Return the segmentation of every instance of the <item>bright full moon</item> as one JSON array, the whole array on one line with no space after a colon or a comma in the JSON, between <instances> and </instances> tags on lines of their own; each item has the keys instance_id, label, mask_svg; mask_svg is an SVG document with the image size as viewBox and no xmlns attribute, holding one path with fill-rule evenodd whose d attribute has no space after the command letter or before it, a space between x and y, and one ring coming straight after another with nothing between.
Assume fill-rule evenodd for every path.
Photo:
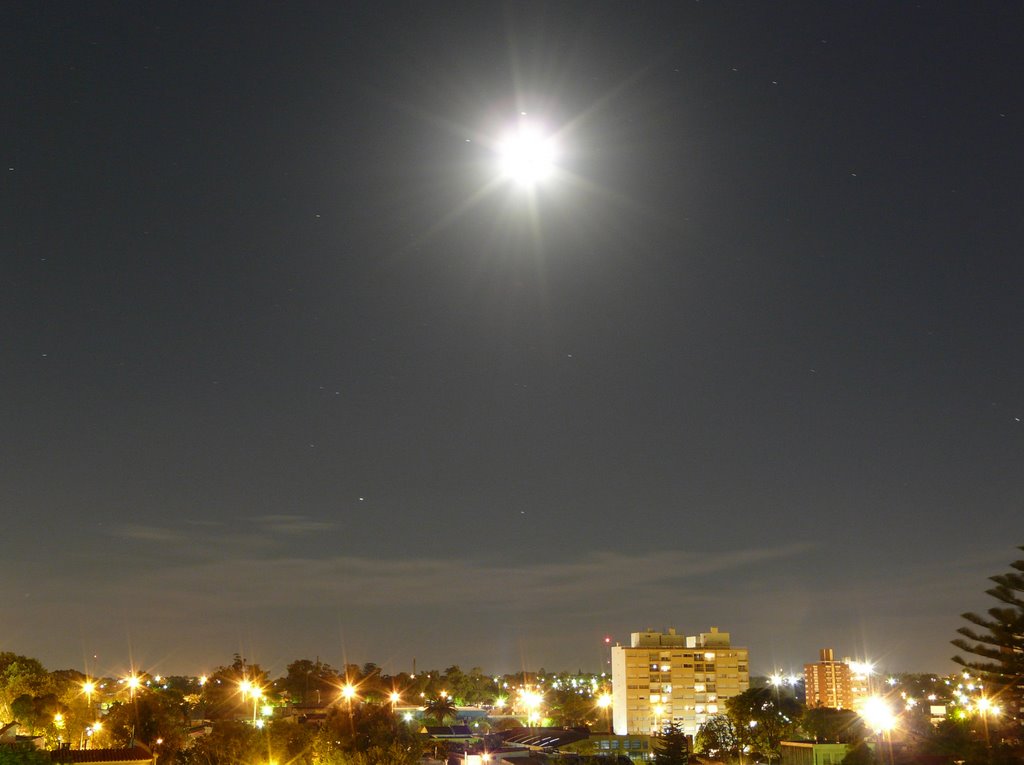
<instances>
[{"instance_id":1,"label":"bright full moon","mask_svg":"<svg viewBox=\"0 0 1024 765\"><path fill-rule=\"evenodd\" d=\"M501 159L501 169L504 176L522 185L530 186L550 176L554 169L555 149L553 140L533 126L519 126L517 131L508 135L498 146L498 152Z\"/></svg>"}]
</instances>

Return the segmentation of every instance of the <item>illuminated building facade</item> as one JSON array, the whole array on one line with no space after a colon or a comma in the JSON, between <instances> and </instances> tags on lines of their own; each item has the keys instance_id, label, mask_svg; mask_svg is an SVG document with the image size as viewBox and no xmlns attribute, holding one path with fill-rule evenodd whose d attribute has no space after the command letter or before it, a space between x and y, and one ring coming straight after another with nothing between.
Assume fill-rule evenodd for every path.
<instances>
[{"instance_id":1,"label":"illuminated building facade","mask_svg":"<svg viewBox=\"0 0 1024 765\"><path fill-rule=\"evenodd\" d=\"M869 661L856 661L848 657L835 662L832 649L822 649L819 663L805 665L806 702L808 706L822 706L843 709L857 709L874 695L873 679L874 667Z\"/></svg>"},{"instance_id":2,"label":"illuminated building facade","mask_svg":"<svg viewBox=\"0 0 1024 765\"><path fill-rule=\"evenodd\" d=\"M807 707L826 707L838 709L854 709L854 699L852 675L849 664L844 661L835 661L832 648L825 648L820 650L820 660L816 663L806 664L804 668L806 699Z\"/></svg>"},{"instance_id":3,"label":"illuminated building facade","mask_svg":"<svg viewBox=\"0 0 1024 765\"><path fill-rule=\"evenodd\" d=\"M707 718L725 711L724 701L749 689L748 649L731 645L730 634L712 626L709 632L693 636L678 635L673 628L664 633L651 631L632 633L630 646L613 645L611 652L613 691L613 724L615 735L656 734L669 722L675 722L688 735L694 735Z\"/></svg>"}]
</instances>

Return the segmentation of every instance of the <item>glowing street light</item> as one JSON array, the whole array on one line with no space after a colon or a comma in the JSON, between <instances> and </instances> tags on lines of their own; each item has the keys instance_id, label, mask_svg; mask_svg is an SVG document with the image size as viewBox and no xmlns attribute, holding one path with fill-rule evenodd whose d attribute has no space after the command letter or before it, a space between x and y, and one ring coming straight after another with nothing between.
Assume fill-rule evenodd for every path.
<instances>
[{"instance_id":1,"label":"glowing street light","mask_svg":"<svg viewBox=\"0 0 1024 765\"><path fill-rule=\"evenodd\" d=\"M540 719L539 709L543 701L543 694L528 688L522 688L519 692L519 698L520 704L527 710L528 724L535 725L539 723Z\"/></svg>"},{"instance_id":2,"label":"glowing street light","mask_svg":"<svg viewBox=\"0 0 1024 765\"><path fill-rule=\"evenodd\" d=\"M257 725L257 708L261 698L263 697L263 690L258 687L254 687L250 693L253 700L253 724Z\"/></svg>"},{"instance_id":3,"label":"glowing street light","mask_svg":"<svg viewBox=\"0 0 1024 765\"><path fill-rule=\"evenodd\" d=\"M859 714L869 728L875 732L878 745L881 749L881 740L883 732L889 742L889 758L891 763L893 756L890 732L896 726L897 718L889 704L884 698L873 696L866 699L860 709Z\"/></svg>"},{"instance_id":4,"label":"glowing street light","mask_svg":"<svg viewBox=\"0 0 1024 765\"><path fill-rule=\"evenodd\" d=\"M97 733L102 730L102 721L96 721L84 729L84 739L82 742L82 748L88 748L91 742L92 737Z\"/></svg>"},{"instance_id":5,"label":"glowing street light","mask_svg":"<svg viewBox=\"0 0 1024 765\"><path fill-rule=\"evenodd\" d=\"M96 689L95 681L87 680L82 683L82 693L86 696L87 702L88 717L92 717L93 708L92 707L92 696Z\"/></svg>"},{"instance_id":6,"label":"glowing street light","mask_svg":"<svg viewBox=\"0 0 1024 765\"><path fill-rule=\"evenodd\" d=\"M598 707L604 711L606 726L610 734L612 727L611 725L610 716L613 699L612 695L606 692L598 695L596 702Z\"/></svg>"},{"instance_id":7,"label":"glowing street light","mask_svg":"<svg viewBox=\"0 0 1024 765\"><path fill-rule=\"evenodd\" d=\"M893 729L896 723L896 717L888 703L881 697L874 696L865 700L860 711L860 715L868 725L870 729L876 732L887 732Z\"/></svg>"},{"instance_id":8,"label":"glowing street light","mask_svg":"<svg viewBox=\"0 0 1024 765\"><path fill-rule=\"evenodd\" d=\"M656 731L661 732L661 719L665 713L665 706L658 704L653 708L654 718L654 727Z\"/></svg>"},{"instance_id":9,"label":"glowing street light","mask_svg":"<svg viewBox=\"0 0 1024 765\"><path fill-rule=\"evenodd\" d=\"M357 693L355 686L350 683L346 683L341 690L341 697L346 701L349 712L351 713L353 699L356 697Z\"/></svg>"},{"instance_id":10,"label":"glowing street light","mask_svg":"<svg viewBox=\"0 0 1024 765\"><path fill-rule=\"evenodd\" d=\"M134 702L136 690L141 686L141 681L139 677L133 674L124 679L124 681L129 690L130 697Z\"/></svg>"},{"instance_id":11,"label":"glowing street light","mask_svg":"<svg viewBox=\"0 0 1024 765\"><path fill-rule=\"evenodd\" d=\"M258 685L247 679L242 679L237 686L244 702L247 697L252 699L253 706L252 719L253 724L256 725L257 721L257 708L260 700L263 696L263 689Z\"/></svg>"},{"instance_id":12,"label":"glowing street light","mask_svg":"<svg viewBox=\"0 0 1024 765\"><path fill-rule=\"evenodd\" d=\"M1001 707L992 703L989 698L983 696L976 699L974 704L975 708L982 718L986 744L986 748L990 751L991 747L988 720L990 716L999 716L1001 713Z\"/></svg>"}]
</instances>

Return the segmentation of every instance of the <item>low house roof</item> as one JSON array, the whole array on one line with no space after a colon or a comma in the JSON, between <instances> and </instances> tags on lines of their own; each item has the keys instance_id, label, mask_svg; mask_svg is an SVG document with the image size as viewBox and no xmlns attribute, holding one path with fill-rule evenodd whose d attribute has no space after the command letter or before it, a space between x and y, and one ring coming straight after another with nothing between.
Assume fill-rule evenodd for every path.
<instances>
[{"instance_id":1,"label":"low house roof","mask_svg":"<svg viewBox=\"0 0 1024 765\"><path fill-rule=\"evenodd\" d=\"M504 744L516 744L533 748L556 748L580 741L588 738L588 734L575 729L536 727L528 727L503 731L499 733Z\"/></svg>"},{"instance_id":2,"label":"low house roof","mask_svg":"<svg viewBox=\"0 0 1024 765\"><path fill-rule=\"evenodd\" d=\"M102 763L153 763L153 756L150 750L142 746L136 746L128 748L106 749L85 749L57 751L52 753L53 761L76 764L87 763L94 765Z\"/></svg>"},{"instance_id":3,"label":"low house roof","mask_svg":"<svg viewBox=\"0 0 1024 765\"><path fill-rule=\"evenodd\" d=\"M466 725L455 725L451 726L425 726L424 730L430 736L434 738L472 738L479 737Z\"/></svg>"}]
</instances>

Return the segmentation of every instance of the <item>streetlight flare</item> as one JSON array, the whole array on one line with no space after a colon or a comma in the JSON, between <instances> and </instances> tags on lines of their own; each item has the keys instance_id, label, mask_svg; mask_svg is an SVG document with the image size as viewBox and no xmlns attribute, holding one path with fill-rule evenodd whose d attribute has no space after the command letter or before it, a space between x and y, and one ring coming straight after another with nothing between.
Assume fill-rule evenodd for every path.
<instances>
[{"instance_id":1,"label":"streetlight flare","mask_svg":"<svg viewBox=\"0 0 1024 765\"><path fill-rule=\"evenodd\" d=\"M860 715L870 728L876 732L891 731L896 725L896 717L887 701L880 697L874 696L865 700L860 711Z\"/></svg>"}]
</instances>

